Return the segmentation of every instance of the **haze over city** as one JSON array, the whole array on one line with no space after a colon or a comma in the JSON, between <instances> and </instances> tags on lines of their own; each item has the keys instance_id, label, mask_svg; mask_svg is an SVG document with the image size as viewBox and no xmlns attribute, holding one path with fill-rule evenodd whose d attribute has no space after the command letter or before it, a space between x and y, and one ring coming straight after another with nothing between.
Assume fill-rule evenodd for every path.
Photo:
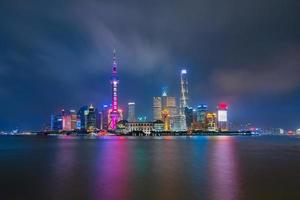
<instances>
[{"instance_id":1,"label":"haze over city","mask_svg":"<svg viewBox=\"0 0 300 200\"><path fill-rule=\"evenodd\" d=\"M230 105L229 116L231 121L241 123L249 122L257 126L283 128L296 130L299 126L300 72L300 49L299 45L300 33L298 24L299 14L293 0L283 1L233 1L173 1L98 1L94 0L80 1L19 1L1 0L0 5L0 129L12 129L17 127L26 130L39 130L48 122L51 114L62 109L76 109L85 104L100 106L111 101L110 79L112 59L112 50L116 47L118 60L118 72L120 80L119 91L119 102L125 109L129 101L135 101L137 114L152 117L152 97L161 95L161 87L168 86L170 96L179 97L179 71L185 67L189 73L190 104L194 106L205 102L212 110L220 102L226 102Z\"/></svg>"}]
</instances>

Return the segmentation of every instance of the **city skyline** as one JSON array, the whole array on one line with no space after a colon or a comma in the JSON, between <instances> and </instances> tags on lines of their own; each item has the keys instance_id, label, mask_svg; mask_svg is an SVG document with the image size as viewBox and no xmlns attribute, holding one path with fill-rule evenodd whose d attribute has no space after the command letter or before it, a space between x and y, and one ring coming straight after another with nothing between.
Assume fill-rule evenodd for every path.
<instances>
[{"instance_id":1,"label":"city skyline","mask_svg":"<svg viewBox=\"0 0 300 200\"><path fill-rule=\"evenodd\" d=\"M299 125L300 100L299 57L299 29L296 25L299 17L290 0L286 2L287 8L277 5L277 0L270 5L255 1L251 3L256 6L245 9L244 18L233 17L232 13L237 14L241 11L234 7L227 7L216 17L212 17L219 10L210 6L208 1L201 5L195 1L187 2L182 5L176 1L166 1L154 6L142 7L138 1L136 8L119 2L105 3L93 1L53 4L26 3L16 6L10 1L3 0L0 4L1 24L4 30L0 32L1 51L0 62L0 106L0 129L6 130L16 128L34 130L41 129L49 119L50 114L63 108L72 109L91 104L97 107L110 103L110 91L108 78L111 68L111 49L116 48L118 53L120 84L120 106L126 108L128 102L134 101L136 105L136 112L149 116L152 111L152 97L160 95L162 86L168 86L170 95L179 98L178 72L185 67L189 72L189 87L190 103L193 107L205 102L211 110L220 102L227 102L230 106L230 119L237 122L250 122L260 127L279 127L296 130ZM113 19L111 13L126 13L131 10L131 16L115 15ZM167 12L170 2L174 5L171 9L176 15ZM190 14L182 15L180 9L191 11ZM43 13L44 5L49 8ZM202 12L202 16L192 14ZM266 9L270 10L268 14L263 11ZM256 16L251 15L255 10ZM30 11L33 15L26 15ZM37 14L40 18L36 19Z\"/></svg>"}]
</instances>

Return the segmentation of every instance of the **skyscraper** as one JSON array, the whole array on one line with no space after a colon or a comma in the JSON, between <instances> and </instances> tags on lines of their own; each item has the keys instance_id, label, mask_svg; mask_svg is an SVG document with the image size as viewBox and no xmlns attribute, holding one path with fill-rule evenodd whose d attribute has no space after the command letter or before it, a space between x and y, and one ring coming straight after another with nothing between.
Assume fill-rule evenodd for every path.
<instances>
[{"instance_id":1,"label":"skyscraper","mask_svg":"<svg viewBox=\"0 0 300 200\"><path fill-rule=\"evenodd\" d=\"M133 102L129 102L128 105L128 114L127 121L130 122L134 122L136 121L135 110L135 103Z\"/></svg>"},{"instance_id":2,"label":"skyscraper","mask_svg":"<svg viewBox=\"0 0 300 200\"><path fill-rule=\"evenodd\" d=\"M91 132L95 130L96 128L96 111L95 109L91 104L88 110L87 121L87 130Z\"/></svg>"},{"instance_id":3,"label":"skyscraper","mask_svg":"<svg viewBox=\"0 0 300 200\"><path fill-rule=\"evenodd\" d=\"M113 58L112 73L111 79L112 93L112 106L110 110L109 111L109 130L115 130L116 128L117 122L121 120L121 115L119 111L118 104L118 88L119 80L117 76L117 67L116 52L114 48L113 54Z\"/></svg>"},{"instance_id":4,"label":"skyscraper","mask_svg":"<svg viewBox=\"0 0 300 200\"><path fill-rule=\"evenodd\" d=\"M54 131L58 131L62 130L62 115L61 113L57 115L51 115L51 130Z\"/></svg>"},{"instance_id":5,"label":"skyscraper","mask_svg":"<svg viewBox=\"0 0 300 200\"><path fill-rule=\"evenodd\" d=\"M187 71L186 69L182 69L181 71L180 78L180 87L181 85L180 90L180 114L184 115L185 111L185 107L188 107L188 99L189 101L188 94L188 86L187 75Z\"/></svg>"},{"instance_id":6,"label":"skyscraper","mask_svg":"<svg viewBox=\"0 0 300 200\"><path fill-rule=\"evenodd\" d=\"M70 112L67 111L67 112L64 110L62 110L62 130L66 131L70 131L72 130L71 123L71 117Z\"/></svg>"},{"instance_id":7,"label":"skyscraper","mask_svg":"<svg viewBox=\"0 0 300 200\"><path fill-rule=\"evenodd\" d=\"M178 121L180 130L186 130L187 128L187 124L185 112L185 108L189 107L188 106L188 86L187 75L187 71L186 69L182 69L180 75L180 97L179 112Z\"/></svg>"},{"instance_id":8,"label":"skyscraper","mask_svg":"<svg viewBox=\"0 0 300 200\"><path fill-rule=\"evenodd\" d=\"M153 100L153 115L154 121L157 120L163 120L164 122L167 121L162 118L166 118L168 122L168 130L172 129L172 128L174 125L174 119L178 114L178 112L176 104L176 99L177 98L168 96L167 87L163 87L162 90L162 96L160 97L154 97Z\"/></svg>"},{"instance_id":9,"label":"skyscraper","mask_svg":"<svg viewBox=\"0 0 300 200\"><path fill-rule=\"evenodd\" d=\"M201 131L205 130L205 123L206 113L208 112L208 108L207 104L202 104L198 105L195 111L196 112L195 115L194 123L195 123L194 127L196 127L193 129L201 130Z\"/></svg>"},{"instance_id":10,"label":"skyscraper","mask_svg":"<svg viewBox=\"0 0 300 200\"><path fill-rule=\"evenodd\" d=\"M88 106L83 106L79 109L78 113L77 113L80 119L80 126L82 130L87 130L87 116L89 111L88 110Z\"/></svg>"},{"instance_id":11,"label":"skyscraper","mask_svg":"<svg viewBox=\"0 0 300 200\"><path fill-rule=\"evenodd\" d=\"M162 98L162 110L168 110L171 118L175 116L177 113L176 99L175 97L165 96L160 97Z\"/></svg>"},{"instance_id":12,"label":"skyscraper","mask_svg":"<svg viewBox=\"0 0 300 200\"><path fill-rule=\"evenodd\" d=\"M102 106L101 114L99 115L101 115L100 118L101 123L100 128L102 130L108 130L108 123L109 119L108 121L109 106L105 104L105 105Z\"/></svg>"},{"instance_id":13,"label":"skyscraper","mask_svg":"<svg viewBox=\"0 0 300 200\"><path fill-rule=\"evenodd\" d=\"M157 120L161 120L162 118L161 114L162 110L162 102L161 97L153 97L153 117L154 121Z\"/></svg>"},{"instance_id":14,"label":"skyscraper","mask_svg":"<svg viewBox=\"0 0 300 200\"><path fill-rule=\"evenodd\" d=\"M206 115L206 130L209 131L217 131L217 114L212 112L208 112Z\"/></svg>"},{"instance_id":15,"label":"skyscraper","mask_svg":"<svg viewBox=\"0 0 300 200\"><path fill-rule=\"evenodd\" d=\"M70 110L71 122L71 129L73 130L77 129L77 114L75 110Z\"/></svg>"},{"instance_id":16,"label":"skyscraper","mask_svg":"<svg viewBox=\"0 0 300 200\"><path fill-rule=\"evenodd\" d=\"M187 129L191 130L192 129L193 117L193 108L191 107L185 107L185 111L186 125Z\"/></svg>"},{"instance_id":17,"label":"skyscraper","mask_svg":"<svg viewBox=\"0 0 300 200\"><path fill-rule=\"evenodd\" d=\"M219 103L217 108L218 110L218 127L220 131L228 131L228 118L227 120L228 105L225 103Z\"/></svg>"}]
</instances>

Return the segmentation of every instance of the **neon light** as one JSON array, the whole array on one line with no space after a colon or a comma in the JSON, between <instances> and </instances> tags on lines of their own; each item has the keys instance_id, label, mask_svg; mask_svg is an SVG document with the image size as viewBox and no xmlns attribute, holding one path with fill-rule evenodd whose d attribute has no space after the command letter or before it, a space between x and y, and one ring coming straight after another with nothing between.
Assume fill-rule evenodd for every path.
<instances>
[{"instance_id":1,"label":"neon light","mask_svg":"<svg viewBox=\"0 0 300 200\"><path fill-rule=\"evenodd\" d=\"M227 110L228 109L228 105L225 103L219 103L218 108L220 110Z\"/></svg>"}]
</instances>

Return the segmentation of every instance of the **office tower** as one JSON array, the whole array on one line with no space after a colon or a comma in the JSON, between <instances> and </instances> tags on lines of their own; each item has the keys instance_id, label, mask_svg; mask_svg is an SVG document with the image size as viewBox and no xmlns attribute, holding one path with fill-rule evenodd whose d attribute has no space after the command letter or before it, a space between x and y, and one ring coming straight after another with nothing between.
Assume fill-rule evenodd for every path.
<instances>
[{"instance_id":1,"label":"office tower","mask_svg":"<svg viewBox=\"0 0 300 200\"><path fill-rule=\"evenodd\" d=\"M118 107L118 88L119 80L117 74L117 67L116 52L114 48L113 54L113 58L112 73L111 79L112 95L112 106L110 110L109 111L109 130L115 130L116 128L117 122L121 120L121 113L118 111L120 111Z\"/></svg>"},{"instance_id":2,"label":"office tower","mask_svg":"<svg viewBox=\"0 0 300 200\"><path fill-rule=\"evenodd\" d=\"M108 116L109 112L109 107L108 105L104 105L102 106L101 117L100 115L101 119L101 123L100 128L102 130L108 130L108 120L109 122L108 118L109 114Z\"/></svg>"},{"instance_id":3,"label":"office tower","mask_svg":"<svg viewBox=\"0 0 300 200\"><path fill-rule=\"evenodd\" d=\"M81 120L79 115L77 115L76 125L76 129L79 130L81 129Z\"/></svg>"},{"instance_id":4,"label":"office tower","mask_svg":"<svg viewBox=\"0 0 300 200\"><path fill-rule=\"evenodd\" d=\"M217 131L217 114L212 112L207 112L206 117L206 131Z\"/></svg>"},{"instance_id":5,"label":"office tower","mask_svg":"<svg viewBox=\"0 0 300 200\"><path fill-rule=\"evenodd\" d=\"M228 110L228 105L225 103L219 103L217 107L218 113L218 127L220 131L228 131L228 120L227 116Z\"/></svg>"},{"instance_id":6,"label":"office tower","mask_svg":"<svg viewBox=\"0 0 300 200\"><path fill-rule=\"evenodd\" d=\"M205 130L205 121L206 113L208 112L208 108L207 104L201 104L199 105L198 105L195 112L194 123L195 125L194 126L196 130L201 130L201 131Z\"/></svg>"},{"instance_id":7,"label":"office tower","mask_svg":"<svg viewBox=\"0 0 300 200\"><path fill-rule=\"evenodd\" d=\"M80 126L82 130L87 130L87 120L88 110L88 106L83 106L79 109L78 113L77 113L80 119Z\"/></svg>"},{"instance_id":8,"label":"office tower","mask_svg":"<svg viewBox=\"0 0 300 200\"><path fill-rule=\"evenodd\" d=\"M101 115L102 111L99 111L97 108L96 111L96 128L98 129L102 129L101 126Z\"/></svg>"},{"instance_id":9,"label":"office tower","mask_svg":"<svg viewBox=\"0 0 300 200\"><path fill-rule=\"evenodd\" d=\"M87 130L90 132L94 131L96 128L96 112L95 108L91 105L90 105L88 110L87 121Z\"/></svg>"},{"instance_id":10,"label":"office tower","mask_svg":"<svg viewBox=\"0 0 300 200\"><path fill-rule=\"evenodd\" d=\"M64 110L62 110L62 130L66 131L70 131L72 130L71 123L71 116L70 112L68 112Z\"/></svg>"},{"instance_id":11,"label":"office tower","mask_svg":"<svg viewBox=\"0 0 300 200\"><path fill-rule=\"evenodd\" d=\"M77 114L75 110L70 110L71 122L71 129L73 130L77 129Z\"/></svg>"},{"instance_id":12,"label":"office tower","mask_svg":"<svg viewBox=\"0 0 300 200\"><path fill-rule=\"evenodd\" d=\"M154 121L157 120L161 120L162 118L161 114L162 108L162 102L161 97L153 97L153 117Z\"/></svg>"},{"instance_id":13,"label":"office tower","mask_svg":"<svg viewBox=\"0 0 300 200\"><path fill-rule=\"evenodd\" d=\"M54 131L58 131L62 130L62 115L61 113L57 115L51 115L51 130Z\"/></svg>"},{"instance_id":14,"label":"office tower","mask_svg":"<svg viewBox=\"0 0 300 200\"><path fill-rule=\"evenodd\" d=\"M193 108L191 107L185 107L185 113L186 125L187 129L191 130L192 129L193 119Z\"/></svg>"},{"instance_id":15,"label":"office tower","mask_svg":"<svg viewBox=\"0 0 300 200\"><path fill-rule=\"evenodd\" d=\"M133 102L129 102L128 105L128 114L127 121L130 122L134 122L136 121L135 110L135 103Z\"/></svg>"},{"instance_id":16,"label":"office tower","mask_svg":"<svg viewBox=\"0 0 300 200\"><path fill-rule=\"evenodd\" d=\"M177 113L176 98L174 97L166 96L162 96L162 110L166 110L165 109L169 111L170 115L170 117L175 117L173 116L177 115Z\"/></svg>"}]
</instances>

